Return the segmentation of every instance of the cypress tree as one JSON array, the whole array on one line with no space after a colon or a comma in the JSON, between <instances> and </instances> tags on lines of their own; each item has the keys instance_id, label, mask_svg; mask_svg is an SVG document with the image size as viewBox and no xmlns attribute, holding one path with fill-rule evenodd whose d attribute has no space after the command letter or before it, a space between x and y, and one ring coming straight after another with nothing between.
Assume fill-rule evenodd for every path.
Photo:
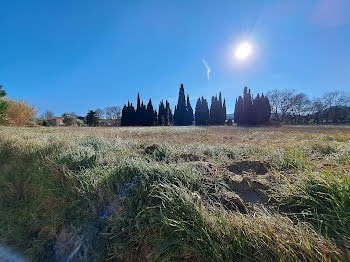
<instances>
[{"instance_id":1,"label":"cypress tree","mask_svg":"<svg viewBox=\"0 0 350 262\"><path fill-rule=\"evenodd\" d=\"M170 107L170 102L169 104L168 100L166 100L165 115L166 125L171 125L173 122L173 116L172 111Z\"/></svg>"},{"instance_id":2,"label":"cypress tree","mask_svg":"<svg viewBox=\"0 0 350 262\"><path fill-rule=\"evenodd\" d=\"M196 105L195 112L195 124L198 125L208 125L209 123L209 110L207 100L202 97L203 98L198 98Z\"/></svg>"},{"instance_id":3,"label":"cypress tree","mask_svg":"<svg viewBox=\"0 0 350 262\"><path fill-rule=\"evenodd\" d=\"M139 125L139 123L136 113L135 109L132 103L130 103L130 105L128 109L128 113L129 121L128 119L129 125L133 126L138 125Z\"/></svg>"},{"instance_id":4,"label":"cypress tree","mask_svg":"<svg viewBox=\"0 0 350 262\"><path fill-rule=\"evenodd\" d=\"M158 116L158 125L166 125L166 112L163 102L163 100L162 100L159 105Z\"/></svg>"},{"instance_id":5,"label":"cypress tree","mask_svg":"<svg viewBox=\"0 0 350 262\"><path fill-rule=\"evenodd\" d=\"M195 110L195 125L201 125L201 117L202 105L201 100L199 97L196 103Z\"/></svg>"},{"instance_id":6,"label":"cypress tree","mask_svg":"<svg viewBox=\"0 0 350 262\"><path fill-rule=\"evenodd\" d=\"M128 100L128 104L126 106L125 104L122 111L121 124L122 126L126 126L139 125L137 117L136 112L132 104Z\"/></svg>"},{"instance_id":7,"label":"cypress tree","mask_svg":"<svg viewBox=\"0 0 350 262\"><path fill-rule=\"evenodd\" d=\"M182 83L179 90L179 94L177 106L175 107L174 116L174 121L175 125L179 126L183 126L187 124L186 120L187 112L186 102L183 84Z\"/></svg>"},{"instance_id":8,"label":"cypress tree","mask_svg":"<svg viewBox=\"0 0 350 262\"><path fill-rule=\"evenodd\" d=\"M247 87L244 87L243 98L239 96L238 100L236 99L234 115L234 121L239 125L245 124L254 125L259 125L268 122L271 116L271 107L268 98L263 95L258 94L253 100L250 90L248 91Z\"/></svg>"},{"instance_id":9,"label":"cypress tree","mask_svg":"<svg viewBox=\"0 0 350 262\"><path fill-rule=\"evenodd\" d=\"M225 98L223 103L222 110L222 124L225 124L226 120L226 114L227 116L226 109L226 103Z\"/></svg>"},{"instance_id":10,"label":"cypress tree","mask_svg":"<svg viewBox=\"0 0 350 262\"><path fill-rule=\"evenodd\" d=\"M215 125L216 123L216 119L217 115L216 113L217 109L216 111L217 103L216 105L217 97L212 96L210 108L210 116L209 121L211 125Z\"/></svg>"},{"instance_id":11,"label":"cypress tree","mask_svg":"<svg viewBox=\"0 0 350 262\"><path fill-rule=\"evenodd\" d=\"M244 111L244 105L242 96L239 96L238 100L236 99L234 115L234 121L237 125L244 124L244 120L243 120L245 116Z\"/></svg>"},{"instance_id":12,"label":"cypress tree","mask_svg":"<svg viewBox=\"0 0 350 262\"><path fill-rule=\"evenodd\" d=\"M220 102L220 95L218 100L217 96L214 97L213 95L210 109L210 116L209 121L211 125L220 125L222 122L222 105Z\"/></svg>"},{"instance_id":13,"label":"cypress tree","mask_svg":"<svg viewBox=\"0 0 350 262\"><path fill-rule=\"evenodd\" d=\"M121 126L127 126L127 116L128 118L127 113L127 107L128 106L124 105L122 111L121 122Z\"/></svg>"},{"instance_id":14,"label":"cypress tree","mask_svg":"<svg viewBox=\"0 0 350 262\"><path fill-rule=\"evenodd\" d=\"M253 102L254 114L255 112L254 117L252 120L253 124L259 124L263 123L264 107L264 103L261 98L259 94L259 92Z\"/></svg>"},{"instance_id":15,"label":"cypress tree","mask_svg":"<svg viewBox=\"0 0 350 262\"><path fill-rule=\"evenodd\" d=\"M146 104L145 106L142 100L141 104L140 111L137 117L137 121L138 125L145 126L149 123L147 123L147 119Z\"/></svg>"},{"instance_id":16,"label":"cypress tree","mask_svg":"<svg viewBox=\"0 0 350 262\"><path fill-rule=\"evenodd\" d=\"M262 94L261 98L263 101L263 121L264 123L268 122L271 117L271 106L267 97L266 97Z\"/></svg>"},{"instance_id":17,"label":"cypress tree","mask_svg":"<svg viewBox=\"0 0 350 262\"><path fill-rule=\"evenodd\" d=\"M154 110L153 117L152 125L154 126L157 125L157 121L158 117L157 112L158 111Z\"/></svg>"},{"instance_id":18,"label":"cypress tree","mask_svg":"<svg viewBox=\"0 0 350 262\"><path fill-rule=\"evenodd\" d=\"M141 110L142 111L141 107L140 96L138 92L137 99L137 105L135 115L135 123L133 124L137 125L141 125L142 114Z\"/></svg>"},{"instance_id":19,"label":"cypress tree","mask_svg":"<svg viewBox=\"0 0 350 262\"><path fill-rule=\"evenodd\" d=\"M151 99L149 99L149 101L147 105L147 109L146 109L144 125L149 126L153 126L155 123L154 118L155 114L152 103Z\"/></svg>"},{"instance_id":20,"label":"cypress tree","mask_svg":"<svg viewBox=\"0 0 350 262\"><path fill-rule=\"evenodd\" d=\"M189 95L187 95L187 102L186 107L187 111L186 124L188 125L192 125L193 123L193 111L192 107L190 103Z\"/></svg>"},{"instance_id":21,"label":"cypress tree","mask_svg":"<svg viewBox=\"0 0 350 262\"><path fill-rule=\"evenodd\" d=\"M244 122L241 124L252 124L253 122L254 115L254 111L252 102L252 98L250 90L249 88L249 92L247 87L246 86L244 89L243 100L244 112L244 116L242 120Z\"/></svg>"}]
</instances>

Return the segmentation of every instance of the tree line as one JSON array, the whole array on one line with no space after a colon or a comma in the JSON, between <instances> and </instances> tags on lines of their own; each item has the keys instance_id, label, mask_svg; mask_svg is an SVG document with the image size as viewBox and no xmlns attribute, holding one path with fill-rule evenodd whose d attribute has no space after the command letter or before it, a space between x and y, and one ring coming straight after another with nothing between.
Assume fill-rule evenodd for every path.
<instances>
[{"instance_id":1,"label":"tree line","mask_svg":"<svg viewBox=\"0 0 350 262\"><path fill-rule=\"evenodd\" d=\"M275 89L268 92L267 95L270 101L271 106L272 118L284 123L289 124L329 123L350 122L350 99L349 95L341 91L335 91L324 94L322 97L316 98L309 98L306 94L297 92L293 89L289 89L281 90Z\"/></svg>"},{"instance_id":2,"label":"tree line","mask_svg":"<svg viewBox=\"0 0 350 262\"><path fill-rule=\"evenodd\" d=\"M183 126L191 125L194 123L197 125L224 125L226 120L226 105L225 98L222 102L222 96L220 91L219 98L213 95L210 110L207 101L203 97L198 99L194 114L189 95L185 96L185 92L183 84L181 84L179 90L178 101L173 114L168 100L167 99L164 106L163 100L159 103L158 111L154 110L151 98L146 106L140 99L140 95L137 96L137 104L136 109L130 101L123 107L121 119L121 126L153 126L157 125L166 126L170 125Z\"/></svg>"},{"instance_id":3,"label":"tree line","mask_svg":"<svg viewBox=\"0 0 350 262\"><path fill-rule=\"evenodd\" d=\"M268 98L264 96L264 94L260 95L259 92L254 99L249 88L245 87L243 93L243 97L239 96L236 100L234 114L234 120L237 125L259 125L266 124L270 120L271 114L271 107Z\"/></svg>"},{"instance_id":4,"label":"tree line","mask_svg":"<svg viewBox=\"0 0 350 262\"><path fill-rule=\"evenodd\" d=\"M289 89L283 90L270 90L266 95L258 93L254 98L249 88L245 87L242 95L236 99L233 119L237 125L261 125L273 123L269 119L287 124L334 123L350 123L350 97L344 92L336 91L328 93L319 98L310 99L306 94L297 92ZM233 124L231 119L226 120L226 100L222 98L221 92L217 95L212 97L210 107L207 100L203 97L198 98L194 111L191 104L189 95L185 96L184 85L180 84L178 100L173 114L169 101L160 101L158 111L154 109L151 98L146 105L138 93L136 109L130 101L122 109L116 105L103 109L89 110L86 116L79 116L73 112L62 114L65 125L112 126L116 126L120 124L124 126L153 126L157 125L164 126L175 125L180 126L193 125L216 125ZM54 116L53 112L48 110L38 118L34 118L36 112L34 107L23 101L12 100L5 97L6 93L0 84L0 124L19 125L27 124L31 121L41 125L48 125L47 118Z\"/></svg>"}]
</instances>

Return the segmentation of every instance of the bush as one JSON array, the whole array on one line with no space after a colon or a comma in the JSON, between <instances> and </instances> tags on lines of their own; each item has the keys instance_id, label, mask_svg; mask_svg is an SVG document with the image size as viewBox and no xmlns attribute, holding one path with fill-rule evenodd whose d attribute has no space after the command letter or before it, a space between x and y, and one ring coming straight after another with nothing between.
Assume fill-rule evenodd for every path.
<instances>
[{"instance_id":1,"label":"bush","mask_svg":"<svg viewBox=\"0 0 350 262\"><path fill-rule=\"evenodd\" d=\"M74 116L70 115L65 115L63 121L63 122L66 126L70 126L75 125L81 126L83 125L83 121L79 119Z\"/></svg>"},{"instance_id":2,"label":"bush","mask_svg":"<svg viewBox=\"0 0 350 262\"><path fill-rule=\"evenodd\" d=\"M42 122L42 126L49 126L49 124L47 120L43 120Z\"/></svg>"},{"instance_id":3,"label":"bush","mask_svg":"<svg viewBox=\"0 0 350 262\"><path fill-rule=\"evenodd\" d=\"M34 117L36 113L35 108L34 106L30 106L28 103L23 101L7 100L8 106L8 108L6 112L6 116L8 124L16 126L22 126L26 124L29 120L30 118Z\"/></svg>"}]
</instances>

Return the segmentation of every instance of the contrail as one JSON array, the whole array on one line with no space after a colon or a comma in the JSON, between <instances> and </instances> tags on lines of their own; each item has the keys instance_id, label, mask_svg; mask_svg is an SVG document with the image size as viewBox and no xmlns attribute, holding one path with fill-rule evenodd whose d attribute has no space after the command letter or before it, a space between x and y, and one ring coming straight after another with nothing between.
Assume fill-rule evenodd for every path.
<instances>
[{"instance_id":1,"label":"contrail","mask_svg":"<svg viewBox=\"0 0 350 262\"><path fill-rule=\"evenodd\" d=\"M211 69L208 64L206 60L207 59L203 59L202 61L207 71L207 79L210 80L210 77Z\"/></svg>"}]
</instances>

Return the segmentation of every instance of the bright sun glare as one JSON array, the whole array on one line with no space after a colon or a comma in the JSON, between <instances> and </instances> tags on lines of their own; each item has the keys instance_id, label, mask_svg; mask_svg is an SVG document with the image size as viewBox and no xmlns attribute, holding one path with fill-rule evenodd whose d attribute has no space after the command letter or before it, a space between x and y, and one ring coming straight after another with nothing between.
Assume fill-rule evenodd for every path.
<instances>
[{"instance_id":1,"label":"bright sun glare","mask_svg":"<svg viewBox=\"0 0 350 262\"><path fill-rule=\"evenodd\" d=\"M253 49L251 44L247 42L245 42L238 45L235 50L235 55L236 59L240 60L244 60L248 58L252 53L252 49Z\"/></svg>"}]
</instances>

